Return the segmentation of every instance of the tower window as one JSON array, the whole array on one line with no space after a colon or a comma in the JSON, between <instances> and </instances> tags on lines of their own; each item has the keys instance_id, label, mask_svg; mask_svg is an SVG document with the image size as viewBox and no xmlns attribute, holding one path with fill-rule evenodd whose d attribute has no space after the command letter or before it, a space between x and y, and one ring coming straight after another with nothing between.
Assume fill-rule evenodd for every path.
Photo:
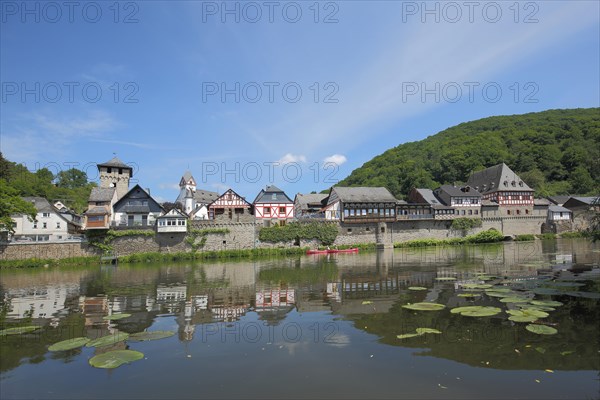
<instances>
[{"instance_id":1,"label":"tower window","mask_svg":"<svg viewBox=\"0 0 600 400\"><path fill-rule=\"evenodd\" d=\"M119 168L118 170L118 174L122 174L123 172L122 168Z\"/></svg>"},{"instance_id":2,"label":"tower window","mask_svg":"<svg viewBox=\"0 0 600 400\"><path fill-rule=\"evenodd\" d=\"M107 173L112 173L112 168L111 167L107 167Z\"/></svg>"}]
</instances>

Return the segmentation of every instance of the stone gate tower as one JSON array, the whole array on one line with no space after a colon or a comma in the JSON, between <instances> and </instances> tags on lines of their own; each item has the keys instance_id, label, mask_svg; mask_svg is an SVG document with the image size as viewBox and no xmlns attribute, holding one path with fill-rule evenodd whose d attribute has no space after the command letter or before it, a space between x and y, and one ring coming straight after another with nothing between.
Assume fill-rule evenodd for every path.
<instances>
[{"instance_id":1,"label":"stone gate tower","mask_svg":"<svg viewBox=\"0 0 600 400\"><path fill-rule=\"evenodd\" d=\"M100 177L100 188L115 188L117 193L117 199L119 199L125 195L128 191L130 178L132 177L133 171L132 167L127 165L118 158L115 157L108 161L97 165Z\"/></svg>"}]
</instances>

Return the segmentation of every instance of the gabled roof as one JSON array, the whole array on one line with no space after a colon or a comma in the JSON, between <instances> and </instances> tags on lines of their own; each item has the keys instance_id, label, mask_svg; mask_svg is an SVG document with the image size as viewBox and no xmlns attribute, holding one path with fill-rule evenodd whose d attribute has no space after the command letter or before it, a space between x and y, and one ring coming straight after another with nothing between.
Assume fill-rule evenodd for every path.
<instances>
[{"instance_id":1,"label":"gabled roof","mask_svg":"<svg viewBox=\"0 0 600 400\"><path fill-rule=\"evenodd\" d=\"M113 167L127 169L132 170L132 167L129 166L122 161L117 157L115 156L110 160L104 163L99 164L96 166L101 167Z\"/></svg>"},{"instance_id":2,"label":"gabled roof","mask_svg":"<svg viewBox=\"0 0 600 400\"><path fill-rule=\"evenodd\" d=\"M167 218L172 217L187 218L187 215L186 215L175 207L168 212L156 218Z\"/></svg>"},{"instance_id":3,"label":"gabled roof","mask_svg":"<svg viewBox=\"0 0 600 400\"><path fill-rule=\"evenodd\" d=\"M223 198L229 193L230 193L242 200L248 207L249 207L253 206L242 196L241 196L234 191L234 190L230 188L231 189L226 190L223 194L217 197L217 198L207 205L207 207L209 207L222 198Z\"/></svg>"},{"instance_id":4,"label":"gabled roof","mask_svg":"<svg viewBox=\"0 0 600 400\"><path fill-rule=\"evenodd\" d=\"M575 196L571 197L571 198L576 200L582 203L586 204L591 205L596 202L597 204L598 200L598 197L584 197Z\"/></svg>"},{"instance_id":5,"label":"gabled roof","mask_svg":"<svg viewBox=\"0 0 600 400\"><path fill-rule=\"evenodd\" d=\"M482 195L476 189L469 186L468 185L460 187L455 186L451 185L442 185L438 190L442 191L446 193L451 197L479 197Z\"/></svg>"},{"instance_id":6,"label":"gabled roof","mask_svg":"<svg viewBox=\"0 0 600 400\"><path fill-rule=\"evenodd\" d=\"M208 191L204 190L196 190L193 194L194 199L197 203L204 204L208 204L217 199L219 196L217 192Z\"/></svg>"},{"instance_id":7,"label":"gabled roof","mask_svg":"<svg viewBox=\"0 0 600 400\"><path fill-rule=\"evenodd\" d=\"M336 186L331 188L330 195L335 192L338 198L343 202L366 202L364 203L373 202L391 202L396 203L397 199L391 194L387 188L383 187L340 187Z\"/></svg>"},{"instance_id":8,"label":"gabled roof","mask_svg":"<svg viewBox=\"0 0 600 400\"><path fill-rule=\"evenodd\" d=\"M28 202L33 204L36 209L38 213L53 213L66 222L72 224L72 222L65 218L55 207L51 205L47 199L40 197L23 197L22 199Z\"/></svg>"},{"instance_id":9,"label":"gabled roof","mask_svg":"<svg viewBox=\"0 0 600 400\"><path fill-rule=\"evenodd\" d=\"M467 184L483 194L499 191L534 191L526 183L522 181L520 177L505 164L501 163L478 172L474 172L468 179Z\"/></svg>"},{"instance_id":10,"label":"gabled roof","mask_svg":"<svg viewBox=\"0 0 600 400\"><path fill-rule=\"evenodd\" d=\"M291 199L280 189L274 185L270 185L260 191L253 203L253 204L262 203L293 203Z\"/></svg>"},{"instance_id":11,"label":"gabled roof","mask_svg":"<svg viewBox=\"0 0 600 400\"><path fill-rule=\"evenodd\" d=\"M443 202L436 197L433 191L433 190L425 188L415 188L416 192L422 197L424 201L431 205L443 205Z\"/></svg>"},{"instance_id":12,"label":"gabled roof","mask_svg":"<svg viewBox=\"0 0 600 400\"><path fill-rule=\"evenodd\" d=\"M141 190L147 197L147 198L155 203L164 211L164 207L159 203L145 190L138 184L136 184L124 195L114 204L115 210L121 203L130 198L132 193L137 190ZM124 212L145 212L145 209L128 209ZM149 206L127 206L130 207L144 207L148 208L149 213Z\"/></svg>"},{"instance_id":13,"label":"gabled roof","mask_svg":"<svg viewBox=\"0 0 600 400\"><path fill-rule=\"evenodd\" d=\"M93 187L89 197L89 202L110 202L113 198L117 188L107 188Z\"/></svg>"},{"instance_id":14,"label":"gabled roof","mask_svg":"<svg viewBox=\"0 0 600 400\"><path fill-rule=\"evenodd\" d=\"M182 187L188 184L193 184L195 187L196 183L196 182L194 178L189 170L187 170L183 175L179 183L180 187Z\"/></svg>"},{"instance_id":15,"label":"gabled roof","mask_svg":"<svg viewBox=\"0 0 600 400\"><path fill-rule=\"evenodd\" d=\"M551 196L547 197L548 200L554 204L559 206L564 204L571 196L569 195L558 195L556 196Z\"/></svg>"},{"instance_id":16,"label":"gabled roof","mask_svg":"<svg viewBox=\"0 0 600 400\"><path fill-rule=\"evenodd\" d=\"M307 194L301 194L299 193L295 196L294 203L299 205L302 210L308 209L311 204L317 207L321 207L323 200L329 195L325 194L313 194L315 193Z\"/></svg>"},{"instance_id":17,"label":"gabled roof","mask_svg":"<svg viewBox=\"0 0 600 400\"><path fill-rule=\"evenodd\" d=\"M571 213L572 211L564 207L556 205L550 205L548 209L549 212L553 212L555 213L560 212Z\"/></svg>"}]
</instances>

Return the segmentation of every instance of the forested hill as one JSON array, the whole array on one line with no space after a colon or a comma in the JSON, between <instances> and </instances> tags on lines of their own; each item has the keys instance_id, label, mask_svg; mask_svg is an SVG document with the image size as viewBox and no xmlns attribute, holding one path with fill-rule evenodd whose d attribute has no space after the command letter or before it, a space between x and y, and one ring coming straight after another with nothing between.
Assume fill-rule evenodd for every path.
<instances>
[{"instance_id":1,"label":"forested hill","mask_svg":"<svg viewBox=\"0 0 600 400\"><path fill-rule=\"evenodd\" d=\"M536 189L536 194L540 196L560 194L597 194L600 190L600 108L583 109L553 110L521 115L491 117L454 126L420 141L401 144L372 159L356 170L337 185L344 186L385 186L398 198L404 198L412 187L435 188L442 184L465 182L471 172L504 162L522 177L525 182Z\"/></svg>"}]
</instances>

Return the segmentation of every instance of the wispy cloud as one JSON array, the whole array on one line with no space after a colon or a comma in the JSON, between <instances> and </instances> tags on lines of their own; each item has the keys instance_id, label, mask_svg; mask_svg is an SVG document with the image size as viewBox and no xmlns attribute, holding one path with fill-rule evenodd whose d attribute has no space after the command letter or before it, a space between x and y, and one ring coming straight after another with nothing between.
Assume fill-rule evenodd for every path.
<instances>
[{"instance_id":1,"label":"wispy cloud","mask_svg":"<svg viewBox=\"0 0 600 400\"><path fill-rule=\"evenodd\" d=\"M302 155L295 155L291 153L287 153L277 161L278 163L283 164L293 163L293 162L297 163L301 162L304 163L307 161L306 156Z\"/></svg>"},{"instance_id":2,"label":"wispy cloud","mask_svg":"<svg viewBox=\"0 0 600 400\"><path fill-rule=\"evenodd\" d=\"M324 158L323 161L325 163L332 163L337 165L341 165L345 163L347 159L344 155L338 154L334 154L332 155Z\"/></svg>"}]
</instances>

